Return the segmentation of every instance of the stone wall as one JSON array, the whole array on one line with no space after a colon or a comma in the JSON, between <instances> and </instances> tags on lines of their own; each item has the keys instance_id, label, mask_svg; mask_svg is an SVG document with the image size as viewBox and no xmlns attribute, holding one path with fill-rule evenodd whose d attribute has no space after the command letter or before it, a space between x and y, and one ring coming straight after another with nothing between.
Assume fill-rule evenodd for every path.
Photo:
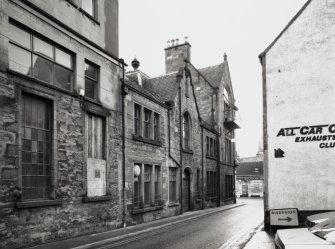
<instances>
[{"instance_id":1,"label":"stone wall","mask_svg":"<svg viewBox=\"0 0 335 249\"><path fill-rule=\"evenodd\" d=\"M120 226L121 221L119 201L119 190L117 174L119 170L119 160L120 146L108 146L109 152L109 157L107 169L108 175L108 201L81 203L87 194L86 181L85 141L86 141L85 123L83 118L84 114L77 97L71 96L52 90L47 87L37 85L27 80L14 76L2 74L1 80L8 86L12 86L8 92L2 92L0 99L6 99L0 110L1 117L8 117L3 119L0 132L4 139L1 139L1 152L0 156L1 180L0 220L2 244L3 248L17 248L67 237L71 237L89 233L105 231ZM47 200L38 202L28 208L29 202L19 202L21 184L19 180L20 158L19 126L17 117L10 116L9 112L17 116L19 111L20 96L24 91L39 97L47 98L54 102L54 130L53 153L54 157L52 165L53 177L52 183L53 187L52 199L60 201L55 206L43 207L45 205L49 205ZM108 141L109 145L120 144L120 136L114 131L118 131L112 121L112 117L120 119L115 112L107 121L110 127L108 137L112 138Z\"/></svg>"}]
</instances>

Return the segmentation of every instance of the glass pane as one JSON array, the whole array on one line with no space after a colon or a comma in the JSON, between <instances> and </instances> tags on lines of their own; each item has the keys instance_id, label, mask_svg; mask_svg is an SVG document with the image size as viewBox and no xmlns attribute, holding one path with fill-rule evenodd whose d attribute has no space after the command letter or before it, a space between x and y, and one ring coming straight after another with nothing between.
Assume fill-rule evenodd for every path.
<instances>
[{"instance_id":1,"label":"glass pane","mask_svg":"<svg viewBox=\"0 0 335 249\"><path fill-rule=\"evenodd\" d=\"M56 62L68 68L72 69L72 56L68 53L64 52L64 51L57 48L56 47L55 53L56 51Z\"/></svg>"},{"instance_id":2,"label":"glass pane","mask_svg":"<svg viewBox=\"0 0 335 249\"><path fill-rule=\"evenodd\" d=\"M52 69L53 63L41 57L34 55L33 58L33 77L49 83L52 83Z\"/></svg>"},{"instance_id":3,"label":"glass pane","mask_svg":"<svg viewBox=\"0 0 335 249\"><path fill-rule=\"evenodd\" d=\"M97 80L97 75L98 67L94 65L89 63L85 63L85 76L87 76L93 79Z\"/></svg>"},{"instance_id":4,"label":"glass pane","mask_svg":"<svg viewBox=\"0 0 335 249\"><path fill-rule=\"evenodd\" d=\"M31 139L31 129L29 128L25 128L25 139Z\"/></svg>"},{"instance_id":5,"label":"glass pane","mask_svg":"<svg viewBox=\"0 0 335 249\"><path fill-rule=\"evenodd\" d=\"M30 75L31 73L31 53L19 47L12 44L9 44L9 67L10 69L26 75Z\"/></svg>"},{"instance_id":6,"label":"glass pane","mask_svg":"<svg viewBox=\"0 0 335 249\"><path fill-rule=\"evenodd\" d=\"M31 49L31 45L30 34L27 32L23 30L12 24L10 24L9 29L9 33L8 35L11 40L29 49Z\"/></svg>"},{"instance_id":7,"label":"glass pane","mask_svg":"<svg viewBox=\"0 0 335 249\"><path fill-rule=\"evenodd\" d=\"M72 85L72 78L73 74L72 71L69 70L57 65L55 65L55 70L54 85L55 85L61 88L71 91Z\"/></svg>"},{"instance_id":8,"label":"glass pane","mask_svg":"<svg viewBox=\"0 0 335 249\"><path fill-rule=\"evenodd\" d=\"M91 15L94 16L94 0L82 0L82 9L84 10Z\"/></svg>"},{"instance_id":9,"label":"glass pane","mask_svg":"<svg viewBox=\"0 0 335 249\"><path fill-rule=\"evenodd\" d=\"M41 54L48 57L52 59L54 58L53 53L53 46L50 44L36 37L33 37L34 52L38 54Z\"/></svg>"},{"instance_id":10,"label":"glass pane","mask_svg":"<svg viewBox=\"0 0 335 249\"><path fill-rule=\"evenodd\" d=\"M97 83L91 80L86 78L85 81L85 96L92 99L97 99Z\"/></svg>"}]
</instances>

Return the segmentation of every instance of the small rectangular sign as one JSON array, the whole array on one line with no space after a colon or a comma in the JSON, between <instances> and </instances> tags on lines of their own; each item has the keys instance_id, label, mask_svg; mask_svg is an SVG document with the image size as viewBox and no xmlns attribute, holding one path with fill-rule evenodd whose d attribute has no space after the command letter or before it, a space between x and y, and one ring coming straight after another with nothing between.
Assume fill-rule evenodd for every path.
<instances>
[{"instance_id":1,"label":"small rectangular sign","mask_svg":"<svg viewBox=\"0 0 335 249\"><path fill-rule=\"evenodd\" d=\"M286 209L274 209L270 210L270 225L273 226L297 226L299 225L298 216L298 209L294 208L290 208Z\"/></svg>"}]
</instances>

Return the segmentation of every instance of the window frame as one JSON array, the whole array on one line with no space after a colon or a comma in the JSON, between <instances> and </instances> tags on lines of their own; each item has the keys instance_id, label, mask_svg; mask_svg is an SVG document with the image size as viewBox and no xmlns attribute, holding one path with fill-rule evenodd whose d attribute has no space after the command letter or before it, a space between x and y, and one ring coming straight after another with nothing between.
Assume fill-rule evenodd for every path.
<instances>
[{"instance_id":1,"label":"window frame","mask_svg":"<svg viewBox=\"0 0 335 249\"><path fill-rule=\"evenodd\" d=\"M174 203L178 202L177 190L178 172L178 168L174 167L169 167L169 203ZM171 184L175 185L174 186L174 190L172 194L171 185ZM172 170L175 173L171 174Z\"/></svg>"},{"instance_id":2,"label":"window frame","mask_svg":"<svg viewBox=\"0 0 335 249\"><path fill-rule=\"evenodd\" d=\"M107 121L105 116L102 116L91 112L87 112L86 115L86 119L87 119L85 135L87 136L86 145L87 143L87 158L97 159L102 160L106 160L106 152L105 154L106 148L106 131ZM93 117L95 117L101 119L102 125L101 130L102 134L99 134L103 137L101 140L101 145L102 149L101 154L101 158L92 156L91 158L89 155L89 149L90 145L89 141L90 141L89 129L90 125L89 124L90 120L89 116L91 116L92 123L93 125ZM92 129L92 131L95 130L97 129ZM92 141L91 145L94 142ZM92 155L94 154L92 151ZM91 141L92 139L92 137L91 136Z\"/></svg>"},{"instance_id":3,"label":"window frame","mask_svg":"<svg viewBox=\"0 0 335 249\"><path fill-rule=\"evenodd\" d=\"M97 19L97 1L95 0L88 0L92 2L92 13L88 12L87 9L83 8L83 1L84 1L86 0L82 0L81 3L81 8L83 11L94 19Z\"/></svg>"},{"instance_id":4,"label":"window frame","mask_svg":"<svg viewBox=\"0 0 335 249\"><path fill-rule=\"evenodd\" d=\"M184 112L183 117L182 127L183 147L184 150L192 150L191 143L192 145L192 123L190 114L188 112Z\"/></svg>"},{"instance_id":5,"label":"window frame","mask_svg":"<svg viewBox=\"0 0 335 249\"><path fill-rule=\"evenodd\" d=\"M136 162L132 165L138 165L140 168L140 175L136 178L134 174L133 183L133 200L134 208L137 209L144 208L152 206L157 206L161 205L161 191L162 178L161 173L162 175L161 165L157 164L147 163L140 163ZM139 195L135 196L135 184L137 181L137 191ZM149 174L149 180L145 178L145 174ZM157 168L159 172L157 176L156 169ZM148 186L146 191L145 182ZM158 195L157 195L156 190L158 190ZM146 171L149 167L149 169L146 173ZM158 200L157 196L160 197Z\"/></svg>"},{"instance_id":6,"label":"window frame","mask_svg":"<svg viewBox=\"0 0 335 249\"><path fill-rule=\"evenodd\" d=\"M86 59L85 60L85 66L84 75L85 93L85 97L91 100L99 102L100 96L100 66ZM94 82L94 98L87 96L86 81L87 80ZM90 76L86 75L86 65L89 65L96 69L96 79L95 79Z\"/></svg>"},{"instance_id":7,"label":"window frame","mask_svg":"<svg viewBox=\"0 0 335 249\"><path fill-rule=\"evenodd\" d=\"M152 111L146 108L144 108L143 111L143 137L147 139L152 139L152 127L151 129L152 121L151 123L152 115Z\"/></svg>"},{"instance_id":8,"label":"window frame","mask_svg":"<svg viewBox=\"0 0 335 249\"><path fill-rule=\"evenodd\" d=\"M136 102L134 102L133 107L133 118L134 122L133 131L133 139L139 141L149 143L154 145L161 146L161 135L160 128L161 130L160 123L160 113L153 110ZM138 110L139 118L137 115L137 111L135 110ZM157 124L154 123L157 118ZM149 118L148 120L145 118Z\"/></svg>"},{"instance_id":9,"label":"window frame","mask_svg":"<svg viewBox=\"0 0 335 249\"><path fill-rule=\"evenodd\" d=\"M9 39L9 46L11 45L24 51L28 52L30 57L30 66L28 74L25 74L17 70L13 69L9 67L9 69L18 73L32 78L42 82L48 85L52 85L52 86L68 92L73 92L75 87L74 88L75 80L75 67L76 63L75 58L75 54L71 51L43 36L28 28L14 20L10 18L9 24L15 27L19 30L28 33L30 46L29 48L10 38ZM46 81L34 76L34 56L39 57L53 64L51 70L52 73L50 82ZM57 85L55 80L56 74L56 66L69 71L71 78L70 85L70 89L64 88ZM34 43L34 37L52 46L53 59L43 54L39 53L35 51ZM56 51L57 49L69 55L71 59L71 68L68 67L56 61ZM9 64L11 60L9 54L8 56Z\"/></svg>"},{"instance_id":10,"label":"window frame","mask_svg":"<svg viewBox=\"0 0 335 249\"><path fill-rule=\"evenodd\" d=\"M34 163L31 161L30 163L26 161L25 155L26 151L24 147L25 143L22 142L26 140L25 133L27 128L38 130L40 125L39 120L37 126L32 125L34 124L27 125L25 122L26 113L25 110L25 98L30 98L42 102L46 105L46 110L49 110L48 116L49 124L48 122L49 129L45 128L41 128L49 133L47 142L44 142L49 144L47 150L49 164L48 167L49 174L46 176L50 178L47 181L48 193L46 196L39 198L24 198L23 193L20 201L25 202L35 201L39 201L54 200L54 164L53 141L55 137L54 124L54 106L53 99L48 99L34 93L24 91L20 91L20 97L19 107L20 113L19 122L20 130L19 139L21 147L19 151L19 165L20 163L19 172L19 184L23 191L24 188L23 177L28 175L24 175L23 164L29 164L32 166ZM39 146L39 141L46 141L44 140L40 140L38 133L36 139L38 148ZM40 164L38 154L37 159L36 165ZM39 148L35 153L40 154ZM33 152L31 147L31 149L31 155ZM43 161L46 160L43 156ZM32 155L30 156L31 160L32 160ZM38 121L39 119L38 115L37 117ZM30 140L32 142L32 136ZM45 163L43 162L43 166ZM43 151L44 154L44 148ZM39 174L36 175L39 176Z\"/></svg>"}]
</instances>

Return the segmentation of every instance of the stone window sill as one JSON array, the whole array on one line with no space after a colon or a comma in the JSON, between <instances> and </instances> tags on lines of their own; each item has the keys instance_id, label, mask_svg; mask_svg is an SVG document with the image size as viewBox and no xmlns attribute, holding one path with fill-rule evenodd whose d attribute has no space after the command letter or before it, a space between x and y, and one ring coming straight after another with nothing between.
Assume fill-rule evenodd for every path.
<instances>
[{"instance_id":1,"label":"stone window sill","mask_svg":"<svg viewBox=\"0 0 335 249\"><path fill-rule=\"evenodd\" d=\"M133 212L130 213L134 214L137 214L144 213L152 211L161 210L163 209L163 206L156 206L152 207L147 207L139 209L135 209L131 211Z\"/></svg>"},{"instance_id":2,"label":"stone window sill","mask_svg":"<svg viewBox=\"0 0 335 249\"><path fill-rule=\"evenodd\" d=\"M185 153L192 154L193 155L194 154L193 150L188 149L184 148L181 150Z\"/></svg>"},{"instance_id":3,"label":"stone window sill","mask_svg":"<svg viewBox=\"0 0 335 249\"><path fill-rule=\"evenodd\" d=\"M79 12L80 11L87 17L97 24L100 25L100 22L93 16L84 10L85 9L79 8Z\"/></svg>"},{"instance_id":4,"label":"stone window sill","mask_svg":"<svg viewBox=\"0 0 335 249\"><path fill-rule=\"evenodd\" d=\"M197 198L196 201L196 203L199 203L203 200L198 198Z\"/></svg>"},{"instance_id":5,"label":"stone window sill","mask_svg":"<svg viewBox=\"0 0 335 249\"><path fill-rule=\"evenodd\" d=\"M4 203L0 202L0 209L13 208L14 208L15 204L13 203Z\"/></svg>"},{"instance_id":6,"label":"stone window sill","mask_svg":"<svg viewBox=\"0 0 335 249\"><path fill-rule=\"evenodd\" d=\"M157 141L141 137L137 136L133 134L133 140L142 142L153 145L158 146L162 147L160 146L162 146L162 142L161 141Z\"/></svg>"},{"instance_id":7,"label":"stone window sill","mask_svg":"<svg viewBox=\"0 0 335 249\"><path fill-rule=\"evenodd\" d=\"M206 155L206 158L213 160L217 160L218 159L214 156L208 155Z\"/></svg>"},{"instance_id":8,"label":"stone window sill","mask_svg":"<svg viewBox=\"0 0 335 249\"><path fill-rule=\"evenodd\" d=\"M217 197L207 197L206 200L209 201L216 201L217 199Z\"/></svg>"},{"instance_id":9,"label":"stone window sill","mask_svg":"<svg viewBox=\"0 0 335 249\"><path fill-rule=\"evenodd\" d=\"M173 207L180 206L180 203L176 202L177 203L171 203L167 206L169 207Z\"/></svg>"},{"instance_id":10,"label":"stone window sill","mask_svg":"<svg viewBox=\"0 0 335 249\"><path fill-rule=\"evenodd\" d=\"M37 207L52 206L58 206L62 204L62 201L60 200L39 200L37 201L31 201L17 202L16 204L16 208L20 209L29 208Z\"/></svg>"},{"instance_id":11,"label":"stone window sill","mask_svg":"<svg viewBox=\"0 0 335 249\"><path fill-rule=\"evenodd\" d=\"M95 196L89 197L85 197L81 200L85 203L93 202L108 201L112 199L113 198L109 195L105 196Z\"/></svg>"}]
</instances>

